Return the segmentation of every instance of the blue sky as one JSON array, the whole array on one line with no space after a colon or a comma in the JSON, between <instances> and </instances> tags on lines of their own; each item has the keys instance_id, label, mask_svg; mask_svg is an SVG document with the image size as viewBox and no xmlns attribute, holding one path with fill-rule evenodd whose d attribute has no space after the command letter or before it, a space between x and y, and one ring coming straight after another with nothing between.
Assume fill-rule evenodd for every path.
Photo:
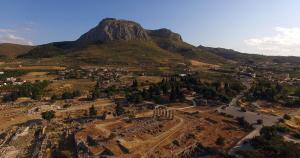
<instances>
[{"instance_id":1,"label":"blue sky","mask_svg":"<svg viewBox=\"0 0 300 158\"><path fill-rule=\"evenodd\" d=\"M194 45L202 45L216 47L222 47L235 49L242 52L255 53L269 55L295 55L300 56L300 0L125 0L38 0L1 0L0 5L0 42L10 42L37 45L57 41L61 41L74 40L94 26L98 24L100 20L106 17L110 17L133 20L139 23L146 29L168 28L175 32L180 33L185 41Z\"/></svg>"}]
</instances>

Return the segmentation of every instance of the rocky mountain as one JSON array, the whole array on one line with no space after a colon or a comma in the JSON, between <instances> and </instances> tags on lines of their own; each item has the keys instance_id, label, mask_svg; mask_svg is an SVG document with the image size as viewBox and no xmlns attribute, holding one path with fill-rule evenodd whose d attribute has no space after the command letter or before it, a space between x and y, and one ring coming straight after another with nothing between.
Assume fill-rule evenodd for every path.
<instances>
[{"instance_id":1,"label":"rocky mountain","mask_svg":"<svg viewBox=\"0 0 300 158\"><path fill-rule=\"evenodd\" d=\"M119 20L112 18L105 18L107 19L102 20L98 25L86 33L81 36L76 42L80 43L81 44L91 44L97 42L104 42L120 40L126 40L124 41L133 40L141 40L145 41L150 40L150 38L144 28L139 24L135 22L124 20Z\"/></svg>"},{"instance_id":2,"label":"rocky mountain","mask_svg":"<svg viewBox=\"0 0 300 158\"><path fill-rule=\"evenodd\" d=\"M175 41L179 41L181 42L183 41L180 35L171 31L171 30L164 28L156 30L147 30L148 34L152 37L157 38L163 38Z\"/></svg>"},{"instance_id":3,"label":"rocky mountain","mask_svg":"<svg viewBox=\"0 0 300 158\"><path fill-rule=\"evenodd\" d=\"M33 46L23 45L15 44L5 43L1 43L0 46L0 56L3 57L15 57L19 55L25 54L27 53L35 47Z\"/></svg>"},{"instance_id":4,"label":"rocky mountain","mask_svg":"<svg viewBox=\"0 0 300 158\"><path fill-rule=\"evenodd\" d=\"M122 20L111 18L105 18L98 25L80 37L76 41L62 42L56 42L38 46L26 54L19 56L21 58L53 58L62 57L74 60L100 64L109 60L112 63L118 63L122 61L125 63L129 63L133 61L137 64L141 61L147 61L147 63L161 63L162 59L166 63L172 62L171 58L183 63L190 59L197 60L201 60L202 62L215 63L221 64L226 63L226 60L221 57L191 45L183 41L180 35L167 29L149 30L144 29L141 25L135 22L126 20Z\"/></svg>"}]
</instances>

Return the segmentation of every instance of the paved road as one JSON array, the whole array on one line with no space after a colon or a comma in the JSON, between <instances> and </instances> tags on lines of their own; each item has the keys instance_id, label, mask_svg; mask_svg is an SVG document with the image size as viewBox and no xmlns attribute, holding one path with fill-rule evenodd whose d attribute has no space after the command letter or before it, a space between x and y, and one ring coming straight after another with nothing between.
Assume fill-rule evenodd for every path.
<instances>
[{"instance_id":1,"label":"paved road","mask_svg":"<svg viewBox=\"0 0 300 158\"><path fill-rule=\"evenodd\" d=\"M232 106L229 105L229 106L224 109L220 108L218 108L218 111L221 112L228 114L236 118L239 117L244 117L245 121L246 121L251 124L256 124L258 119L264 120L263 121L263 125L266 126L271 126L277 123L280 117L279 116L275 116L266 114L262 114L255 112L248 111L244 112L242 112L240 107Z\"/></svg>"},{"instance_id":2,"label":"paved road","mask_svg":"<svg viewBox=\"0 0 300 158\"><path fill-rule=\"evenodd\" d=\"M243 95L243 93L241 93L241 94L232 99L232 100L226 108L219 107L217 110L219 111L217 112L222 112L230 115L234 117L235 118L240 117L244 117L245 121L246 121L251 124L255 124L254 125L254 130L247 135L238 142L234 147L229 150L228 154L233 155L234 155L237 150L242 148L246 148L250 146L246 143L244 143L248 140L260 135L260 131L263 126L270 126L274 125L278 123L280 117L271 115L256 113L258 112L245 111L247 112L242 112L240 107L237 106L238 103L237 103L239 99L241 99ZM262 125L255 125L256 124L258 119L264 120Z\"/></svg>"}]
</instances>

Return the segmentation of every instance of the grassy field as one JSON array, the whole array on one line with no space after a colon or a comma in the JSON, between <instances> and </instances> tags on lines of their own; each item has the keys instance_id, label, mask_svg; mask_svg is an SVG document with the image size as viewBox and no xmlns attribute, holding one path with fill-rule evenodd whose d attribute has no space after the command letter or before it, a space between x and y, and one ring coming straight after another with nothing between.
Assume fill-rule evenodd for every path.
<instances>
[{"instance_id":1,"label":"grassy field","mask_svg":"<svg viewBox=\"0 0 300 158\"><path fill-rule=\"evenodd\" d=\"M146 43L147 42L113 42L109 43L100 45L92 45L87 47L87 48L71 54L68 54L69 57L77 58L79 60L90 63L98 64L117 65L121 64L126 65L139 65L148 64L146 65L158 64L168 62L166 63L174 62L178 62L184 59L179 55L169 52L158 47L154 44L150 42Z\"/></svg>"}]
</instances>

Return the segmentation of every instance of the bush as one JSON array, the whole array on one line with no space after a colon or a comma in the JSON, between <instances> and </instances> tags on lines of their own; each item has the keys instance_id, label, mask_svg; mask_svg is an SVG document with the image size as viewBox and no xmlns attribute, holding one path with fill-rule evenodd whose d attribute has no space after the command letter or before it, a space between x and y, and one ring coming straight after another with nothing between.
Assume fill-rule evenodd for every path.
<instances>
[{"instance_id":1,"label":"bush","mask_svg":"<svg viewBox=\"0 0 300 158\"><path fill-rule=\"evenodd\" d=\"M93 90L92 93L91 99L93 100L97 100L96 99L101 97L102 93L100 89L98 88L97 88Z\"/></svg>"},{"instance_id":2,"label":"bush","mask_svg":"<svg viewBox=\"0 0 300 158\"><path fill-rule=\"evenodd\" d=\"M64 92L61 97L63 99L73 99L73 94L70 92Z\"/></svg>"},{"instance_id":3,"label":"bush","mask_svg":"<svg viewBox=\"0 0 300 158\"><path fill-rule=\"evenodd\" d=\"M274 137L278 136L278 131L276 127L277 126L266 126L264 127L260 130L260 134L263 139L267 139L269 140Z\"/></svg>"},{"instance_id":4,"label":"bush","mask_svg":"<svg viewBox=\"0 0 300 158\"><path fill-rule=\"evenodd\" d=\"M97 111L94 106L93 106L89 108L89 115L92 116L96 116L97 115Z\"/></svg>"},{"instance_id":5,"label":"bush","mask_svg":"<svg viewBox=\"0 0 300 158\"><path fill-rule=\"evenodd\" d=\"M61 97L63 99L74 99L75 97L79 97L81 94L81 92L77 90L76 91L70 92L64 92Z\"/></svg>"},{"instance_id":6,"label":"bush","mask_svg":"<svg viewBox=\"0 0 300 158\"><path fill-rule=\"evenodd\" d=\"M286 120L290 120L291 118L291 116L287 114L286 114L282 117Z\"/></svg>"},{"instance_id":7,"label":"bush","mask_svg":"<svg viewBox=\"0 0 300 158\"><path fill-rule=\"evenodd\" d=\"M51 110L52 111L48 111L44 112L41 114L43 119L48 120L46 121L51 121L55 116L55 111Z\"/></svg>"},{"instance_id":8,"label":"bush","mask_svg":"<svg viewBox=\"0 0 300 158\"><path fill-rule=\"evenodd\" d=\"M72 92L73 97L77 97L81 96L81 92L78 90L76 90Z\"/></svg>"},{"instance_id":9,"label":"bush","mask_svg":"<svg viewBox=\"0 0 300 158\"><path fill-rule=\"evenodd\" d=\"M257 124L261 125L262 123L263 125L263 120L262 119L258 119L257 122Z\"/></svg>"},{"instance_id":10,"label":"bush","mask_svg":"<svg viewBox=\"0 0 300 158\"><path fill-rule=\"evenodd\" d=\"M277 125L275 126L274 126L278 132L282 133L286 133L290 131L290 129L286 127L278 125Z\"/></svg>"},{"instance_id":11,"label":"bush","mask_svg":"<svg viewBox=\"0 0 300 158\"><path fill-rule=\"evenodd\" d=\"M131 121L134 120L136 117L134 113L135 112L130 112L130 114L129 112L127 116L128 118L127 122L129 123L133 122Z\"/></svg>"},{"instance_id":12,"label":"bush","mask_svg":"<svg viewBox=\"0 0 300 158\"><path fill-rule=\"evenodd\" d=\"M300 133L294 133L292 136L297 139L300 139Z\"/></svg>"},{"instance_id":13,"label":"bush","mask_svg":"<svg viewBox=\"0 0 300 158\"><path fill-rule=\"evenodd\" d=\"M294 95L300 97L300 88L298 89L294 92Z\"/></svg>"},{"instance_id":14,"label":"bush","mask_svg":"<svg viewBox=\"0 0 300 158\"><path fill-rule=\"evenodd\" d=\"M17 100L19 96L17 92L12 92L12 93L5 95L4 94L3 101L5 102L16 101Z\"/></svg>"},{"instance_id":15,"label":"bush","mask_svg":"<svg viewBox=\"0 0 300 158\"><path fill-rule=\"evenodd\" d=\"M133 119L136 117L134 113L132 112L128 114L128 118L132 120Z\"/></svg>"},{"instance_id":16,"label":"bush","mask_svg":"<svg viewBox=\"0 0 300 158\"><path fill-rule=\"evenodd\" d=\"M300 106L300 99L294 99L296 100L291 100L287 101L287 102L286 106L290 107L294 107L299 108Z\"/></svg>"},{"instance_id":17,"label":"bush","mask_svg":"<svg viewBox=\"0 0 300 158\"><path fill-rule=\"evenodd\" d=\"M225 138L221 136L219 136L216 141L215 143L218 145L222 145L222 147L225 143Z\"/></svg>"},{"instance_id":18,"label":"bush","mask_svg":"<svg viewBox=\"0 0 300 158\"><path fill-rule=\"evenodd\" d=\"M125 113L125 109L120 105L117 105L115 111L116 109L116 115L119 116Z\"/></svg>"},{"instance_id":19,"label":"bush","mask_svg":"<svg viewBox=\"0 0 300 158\"><path fill-rule=\"evenodd\" d=\"M54 94L54 95L51 96L51 100L54 101L58 99L58 96Z\"/></svg>"},{"instance_id":20,"label":"bush","mask_svg":"<svg viewBox=\"0 0 300 158\"><path fill-rule=\"evenodd\" d=\"M67 108L71 107L71 104L65 104L64 103L63 108Z\"/></svg>"}]
</instances>

